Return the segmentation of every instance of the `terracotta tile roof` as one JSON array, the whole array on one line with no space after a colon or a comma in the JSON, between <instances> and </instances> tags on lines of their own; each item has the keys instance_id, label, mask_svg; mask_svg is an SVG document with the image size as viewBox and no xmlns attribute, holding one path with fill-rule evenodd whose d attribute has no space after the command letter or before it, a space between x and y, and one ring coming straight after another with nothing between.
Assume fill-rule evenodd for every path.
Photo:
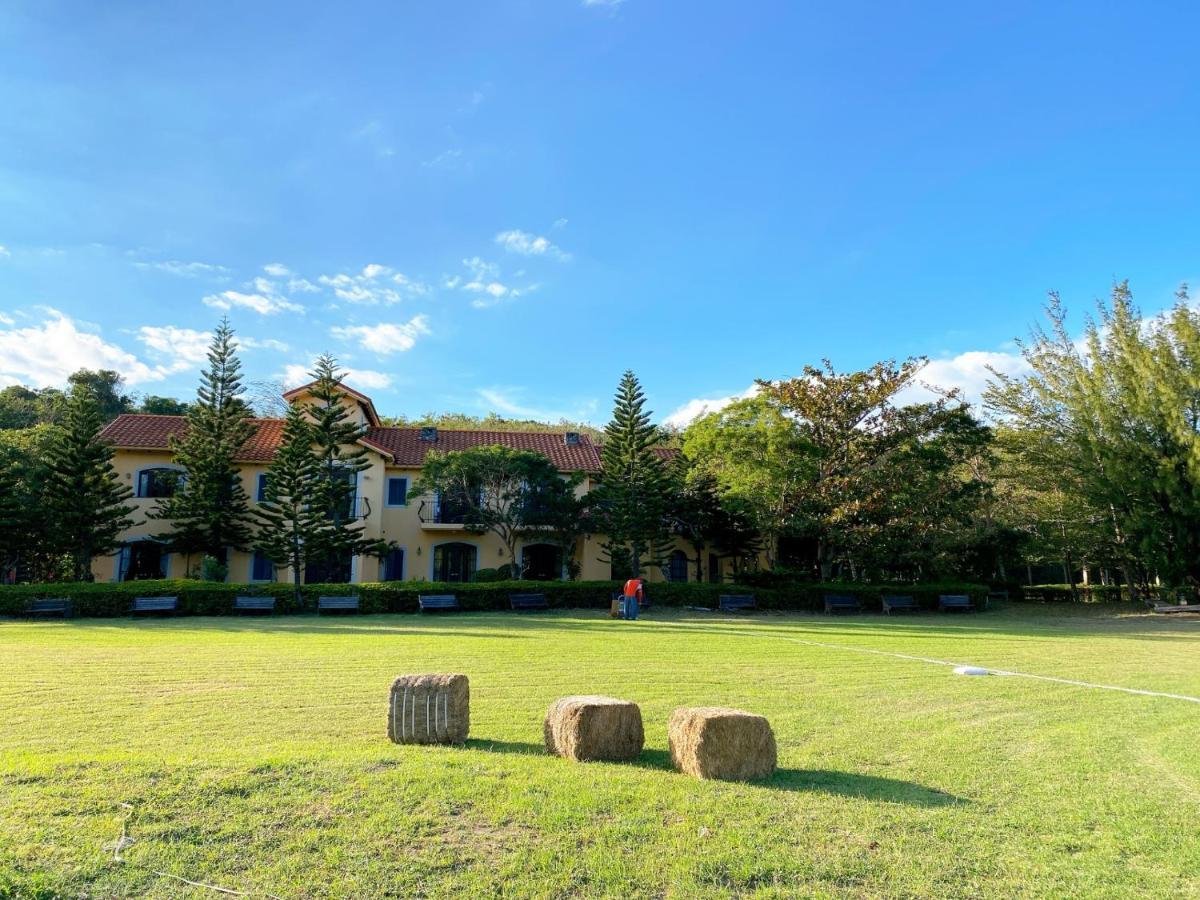
<instances>
[{"instance_id":1,"label":"terracotta tile roof","mask_svg":"<svg viewBox=\"0 0 1200 900\"><path fill-rule=\"evenodd\" d=\"M363 442L384 455L390 455L392 464L408 467L420 467L430 449L447 451L479 446L498 445L541 452L549 458L560 471L597 472L600 466L598 450L587 435L580 435L578 445L567 446L562 432L550 433L455 430L439 429L437 441L421 441L421 428L394 428L378 427L369 429ZM182 434L187 425L185 417L136 414L123 414L108 424L101 434L101 438L122 449L167 450L170 436ZM244 449L241 459L245 461L270 461L280 443L283 425L283 419L254 419L258 431Z\"/></svg>"}]
</instances>

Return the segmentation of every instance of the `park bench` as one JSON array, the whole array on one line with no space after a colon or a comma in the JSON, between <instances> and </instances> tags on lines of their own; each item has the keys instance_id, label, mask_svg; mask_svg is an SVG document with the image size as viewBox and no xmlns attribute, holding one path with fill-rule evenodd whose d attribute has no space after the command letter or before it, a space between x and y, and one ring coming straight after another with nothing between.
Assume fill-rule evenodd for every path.
<instances>
[{"instance_id":1,"label":"park bench","mask_svg":"<svg viewBox=\"0 0 1200 900\"><path fill-rule=\"evenodd\" d=\"M345 596L322 596L318 598L318 615L322 612L358 612L360 608L360 598L356 595L347 595Z\"/></svg>"},{"instance_id":2,"label":"park bench","mask_svg":"<svg viewBox=\"0 0 1200 900\"><path fill-rule=\"evenodd\" d=\"M827 614L844 613L858 613L862 611L861 603L857 596L851 595L835 595L831 594L824 597L824 609Z\"/></svg>"},{"instance_id":3,"label":"park bench","mask_svg":"<svg viewBox=\"0 0 1200 900\"><path fill-rule=\"evenodd\" d=\"M130 610L131 615L142 613L156 613L169 614L178 612L178 598L174 596L165 596L161 597L134 597Z\"/></svg>"},{"instance_id":4,"label":"park bench","mask_svg":"<svg viewBox=\"0 0 1200 900\"><path fill-rule=\"evenodd\" d=\"M974 603L968 595L940 595L938 609L943 612L950 611L971 611L976 608Z\"/></svg>"},{"instance_id":5,"label":"park bench","mask_svg":"<svg viewBox=\"0 0 1200 900\"><path fill-rule=\"evenodd\" d=\"M419 608L421 612L436 611L455 611L462 610L456 595L450 594L442 595L419 595Z\"/></svg>"},{"instance_id":6,"label":"park bench","mask_svg":"<svg viewBox=\"0 0 1200 900\"><path fill-rule=\"evenodd\" d=\"M23 613L30 618L56 616L60 615L65 619L72 617L72 604L70 599L64 598L45 598L32 600Z\"/></svg>"},{"instance_id":7,"label":"park bench","mask_svg":"<svg viewBox=\"0 0 1200 900\"><path fill-rule=\"evenodd\" d=\"M1046 602L1046 597L1044 591L1038 591L1022 590L1023 596L1026 601L1041 602Z\"/></svg>"},{"instance_id":8,"label":"park bench","mask_svg":"<svg viewBox=\"0 0 1200 900\"><path fill-rule=\"evenodd\" d=\"M919 608L913 596L909 595L882 595L882 609L884 613L889 615L896 611L905 612L916 612Z\"/></svg>"},{"instance_id":9,"label":"park bench","mask_svg":"<svg viewBox=\"0 0 1200 900\"><path fill-rule=\"evenodd\" d=\"M544 610L549 608L544 594L540 593L523 593L510 595L510 602L512 610Z\"/></svg>"},{"instance_id":10,"label":"park bench","mask_svg":"<svg viewBox=\"0 0 1200 900\"><path fill-rule=\"evenodd\" d=\"M263 596L237 596L234 602L234 611L246 613L271 613L275 612L276 598Z\"/></svg>"},{"instance_id":11,"label":"park bench","mask_svg":"<svg viewBox=\"0 0 1200 900\"><path fill-rule=\"evenodd\" d=\"M719 595L719 610L726 611L756 610L757 606L755 595L749 594L727 594L723 595Z\"/></svg>"}]
</instances>

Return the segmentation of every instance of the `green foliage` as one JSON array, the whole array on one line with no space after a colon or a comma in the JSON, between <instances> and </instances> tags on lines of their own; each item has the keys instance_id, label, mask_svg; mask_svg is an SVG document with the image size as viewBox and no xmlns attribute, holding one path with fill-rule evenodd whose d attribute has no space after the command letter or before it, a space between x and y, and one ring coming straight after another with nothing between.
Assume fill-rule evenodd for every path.
<instances>
[{"instance_id":1,"label":"green foliage","mask_svg":"<svg viewBox=\"0 0 1200 900\"><path fill-rule=\"evenodd\" d=\"M120 414L132 410L131 398L123 393L124 379L118 372L111 370L94 370L81 369L70 375L67 381L72 392L79 387L88 390L94 397L101 420L106 423Z\"/></svg>"},{"instance_id":2,"label":"green foliage","mask_svg":"<svg viewBox=\"0 0 1200 900\"><path fill-rule=\"evenodd\" d=\"M538 452L493 445L443 453L435 450L427 455L419 481L412 489L415 494L433 494L442 510L451 505L462 513L464 525L471 531L496 534L507 550L510 568L518 569L516 545L520 535L542 528L562 545L573 544L581 518L574 491L584 477L578 472L564 479L546 456Z\"/></svg>"},{"instance_id":3,"label":"green foliage","mask_svg":"<svg viewBox=\"0 0 1200 900\"><path fill-rule=\"evenodd\" d=\"M113 449L98 439L102 424L99 408L91 390L86 384L76 384L67 403L64 423L45 448L45 471L41 486L37 514L45 518L48 530L46 536L49 549L70 557L73 577L79 581L91 579L92 558L110 553L116 549L120 533L134 524L130 516L134 507L126 503L132 497L130 489L121 483L112 465Z\"/></svg>"},{"instance_id":4,"label":"green foliage","mask_svg":"<svg viewBox=\"0 0 1200 900\"><path fill-rule=\"evenodd\" d=\"M182 416L186 415L191 407L188 403L169 397L150 395L146 395L142 400L137 411L144 414Z\"/></svg>"},{"instance_id":5,"label":"green foliage","mask_svg":"<svg viewBox=\"0 0 1200 900\"><path fill-rule=\"evenodd\" d=\"M227 580L229 570L227 565L212 556L204 555L200 559L197 569L198 580L208 582L223 582Z\"/></svg>"},{"instance_id":6,"label":"green foliage","mask_svg":"<svg viewBox=\"0 0 1200 900\"><path fill-rule=\"evenodd\" d=\"M505 417L492 413L482 416L456 412L437 413L431 411L415 417L402 416L384 417L384 425L399 427L421 427L430 426L454 430L507 431L533 433L559 433L571 431L586 435L597 442L602 435L602 431L589 424L562 419L555 423Z\"/></svg>"},{"instance_id":7,"label":"green foliage","mask_svg":"<svg viewBox=\"0 0 1200 900\"><path fill-rule=\"evenodd\" d=\"M650 422L651 412L645 409L645 395L634 373L626 370L616 393L612 418L606 427L601 456L601 485L594 491L593 508L597 531L605 535L604 551L611 562L628 560L631 575L639 576L647 566L661 564L670 547L668 524L669 480L663 462L654 451L659 431Z\"/></svg>"},{"instance_id":8,"label":"green foliage","mask_svg":"<svg viewBox=\"0 0 1200 900\"><path fill-rule=\"evenodd\" d=\"M162 500L152 517L168 522L168 529L160 536L173 552L187 554L202 553L224 561L229 548L244 550L250 543L251 535L248 499L239 475L238 456L257 430L240 395L245 391L241 383L241 367L229 322L225 319L216 330L208 353L208 369L203 373L195 402L189 408L186 433L170 442L175 462L187 472L174 496Z\"/></svg>"}]
</instances>

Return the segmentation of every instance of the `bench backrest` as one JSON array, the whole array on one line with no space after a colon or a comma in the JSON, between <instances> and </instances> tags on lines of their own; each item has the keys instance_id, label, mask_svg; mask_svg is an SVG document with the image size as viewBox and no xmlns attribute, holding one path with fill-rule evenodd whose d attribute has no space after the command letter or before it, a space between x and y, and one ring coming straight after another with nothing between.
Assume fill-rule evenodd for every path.
<instances>
[{"instance_id":1,"label":"bench backrest","mask_svg":"<svg viewBox=\"0 0 1200 900\"><path fill-rule=\"evenodd\" d=\"M168 611L177 609L178 603L178 598L172 596L168 597L136 597L133 601L133 610L141 612L150 611Z\"/></svg>"},{"instance_id":2,"label":"bench backrest","mask_svg":"<svg viewBox=\"0 0 1200 900\"><path fill-rule=\"evenodd\" d=\"M972 606L972 601L968 595L940 595L939 600L939 605L944 608L959 608Z\"/></svg>"},{"instance_id":3,"label":"bench backrest","mask_svg":"<svg viewBox=\"0 0 1200 900\"><path fill-rule=\"evenodd\" d=\"M359 598L356 594L347 596L323 596L318 598L318 609L359 609Z\"/></svg>"},{"instance_id":4,"label":"bench backrest","mask_svg":"<svg viewBox=\"0 0 1200 900\"><path fill-rule=\"evenodd\" d=\"M419 595L419 609L459 609L459 603L456 595L449 594L447 595Z\"/></svg>"},{"instance_id":5,"label":"bench backrest","mask_svg":"<svg viewBox=\"0 0 1200 900\"><path fill-rule=\"evenodd\" d=\"M756 608L756 599L755 595L749 594L742 594L738 595L719 595L719 608L727 610L746 609L752 609Z\"/></svg>"},{"instance_id":6,"label":"bench backrest","mask_svg":"<svg viewBox=\"0 0 1200 900\"><path fill-rule=\"evenodd\" d=\"M915 598L910 595L883 595L882 601L885 608L916 608L916 603Z\"/></svg>"},{"instance_id":7,"label":"bench backrest","mask_svg":"<svg viewBox=\"0 0 1200 900\"><path fill-rule=\"evenodd\" d=\"M270 610L274 608L276 600L274 597L240 596L235 598L234 608L240 610Z\"/></svg>"},{"instance_id":8,"label":"bench backrest","mask_svg":"<svg viewBox=\"0 0 1200 900\"><path fill-rule=\"evenodd\" d=\"M538 593L527 593L523 594L516 594L510 595L510 603L512 609L544 609L548 608L548 604L544 594Z\"/></svg>"},{"instance_id":9,"label":"bench backrest","mask_svg":"<svg viewBox=\"0 0 1200 900\"><path fill-rule=\"evenodd\" d=\"M60 598L47 598L43 599L36 599L31 602L30 610L34 612L65 612L70 609L71 603L70 599Z\"/></svg>"},{"instance_id":10,"label":"bench backrest","mask_svg":"<svg viewBox=\"0 0 1200 900\"><path fill-rule=\"evenodd\" d=\"M859 608L861 604L857 597L853 595L825 595L824 600L827 607L834 607Z\"/></svg>"}]
</instances>

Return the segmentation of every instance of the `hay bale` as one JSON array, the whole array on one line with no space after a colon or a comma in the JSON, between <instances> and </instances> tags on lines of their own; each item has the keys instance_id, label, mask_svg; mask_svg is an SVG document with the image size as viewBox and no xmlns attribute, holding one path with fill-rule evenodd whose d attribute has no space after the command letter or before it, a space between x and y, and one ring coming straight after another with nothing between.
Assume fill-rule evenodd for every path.
<instances>
[{"instance_id":1,"label":"hay bale","mask_svg":"<svg viewBox=\"0 0 1200 900\"><path fill-rule=\"evenodd\" d=\"M764 717L740 710L720 707L676 708L669 721L668 732L670 753L673 764L680 771L698 778L742 781L769 777L775 772L778 751L769 721Z\"/></svg>"},{"instance_id":2,"label":"hay bale","mask_svg":"<svg viewBox=\"0 0 1200 900\"><path fill-rule=\"evenodd\" d=\"M547 752L577 761L602 760L615 761L632 760L640 754L645 739L640 709L635 703L604 696L573 696L560 699L550 706L544 721L544 738Z\"/></svg>"},{"instance_id":3,"label":"hay bale","mask_svg":"<svg viewBox=\"0 0 1200 900\"><path fill-rule=\"evenodd\" d=\"M469 732L469 680L465 674L412 674L397 677L391 687L388 718L388 735L392 742L410 744L448 744L465 742Z\"/></svg>"}]
</instances>

